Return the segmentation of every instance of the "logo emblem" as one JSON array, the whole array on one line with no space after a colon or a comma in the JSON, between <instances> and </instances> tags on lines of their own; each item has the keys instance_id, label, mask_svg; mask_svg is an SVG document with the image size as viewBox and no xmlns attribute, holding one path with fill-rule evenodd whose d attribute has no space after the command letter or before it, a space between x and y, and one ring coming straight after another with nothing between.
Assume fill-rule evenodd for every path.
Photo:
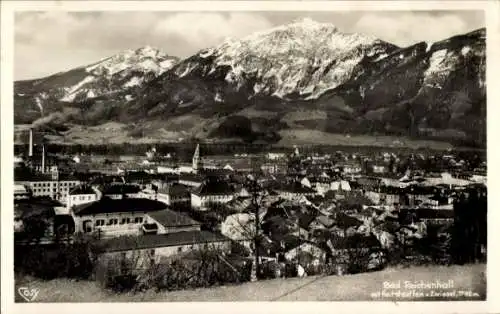
<instances>
[{"instance_id":1,"label":"logo emblem","mask_svg":"<svg viewBox=\"0 0 500 314\"><path fill-rule=\"evenodd\" d=\"M18 292L22 298L26 300L27 302L31 302L35 300L40 290L38 288L34 288L30 289L26 287L20 287L19 289L18 287Z\"/></svg>"}]
</instances>

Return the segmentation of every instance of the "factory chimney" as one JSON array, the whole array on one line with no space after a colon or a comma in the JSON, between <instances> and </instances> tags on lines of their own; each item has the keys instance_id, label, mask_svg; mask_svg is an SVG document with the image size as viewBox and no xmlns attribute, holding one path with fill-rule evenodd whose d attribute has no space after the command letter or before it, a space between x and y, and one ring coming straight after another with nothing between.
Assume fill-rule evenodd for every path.
<instances>
[{"instance_id":1,"label":"factory chimney","mask_svg":"<svg viewBox=\"0 0 500 314\"><path fill-rule=\"evenodd\" d=\"M29 150L28 154L30 158L31 157L33 156L33 130L34 129L30 128L29 133Z\"/></svg>"},{"instance_id":2,"label":"factory chimney","mask_svg":"<svg viewBox=\"0 0 500 314\"><path fill-rule=\"evenodd\" d=\"M41 168L41 172L44 173L45 173L45 146L46 145L42 144L42 151Z\"/></svg>"}]
</instances>

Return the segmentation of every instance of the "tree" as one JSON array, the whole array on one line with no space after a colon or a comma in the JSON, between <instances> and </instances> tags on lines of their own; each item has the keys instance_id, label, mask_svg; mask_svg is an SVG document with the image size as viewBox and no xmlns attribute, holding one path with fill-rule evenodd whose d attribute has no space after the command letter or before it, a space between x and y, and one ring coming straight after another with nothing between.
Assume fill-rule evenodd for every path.
<instances>
[{"instance_id":1,"label":"tree","mask_svg":"<svg viewBox=\"0 0 500 314\"><path fill-rule=\"evenodd\" d=\"M481 251L486 247L487 235L487 198L485 188L468 189L467 194L461 193L454 204L454 223L452 235L452 249L454 262L460 264L468 263L483 259L485 258L485 254Z\"/></svg>"}]
</instances>

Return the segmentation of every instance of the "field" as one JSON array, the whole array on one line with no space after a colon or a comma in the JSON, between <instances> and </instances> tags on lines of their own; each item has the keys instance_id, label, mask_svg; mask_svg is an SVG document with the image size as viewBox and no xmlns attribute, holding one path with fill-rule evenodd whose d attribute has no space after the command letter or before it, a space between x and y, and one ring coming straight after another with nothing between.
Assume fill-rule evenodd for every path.
<instances>
[{"instance_id":1,"label":"field","mask_svg":"<svg viewBox=\"0 0 500 314\"><path fill-rule=\"evenodd\" d=\"M351 146L393 147L396 148L409 148L414 149L425 148L439 150L444 150L452 148L453 146L447 142L428 140L423 140L411 139L399 136L382 136L360 135L351 135L335 134L314 130L284 130L280 132L282 138L279 144L284 146L301 145L328 145Z\"/></svg>"},{"instance_id":2,"label":"field","mask_svg":"<svg viewBox=\"0 0 500 314\"><path fill-rule=\"evenodd\" d=\"M484 264L462 266L438 266L402 268L390 268L377 272L343 276L313 277L269 280L238 285L192 290L165 292L148 291L135 294L115 294L101 289L94 282L63 280L41 281L24 278L16 281L16 291L20 287L36 288L40 289L36 302L129 302L224 301L356 301L383 300L404 301L445 299L452 300L480 300L485 298L486 285L483 275L487 269ZM372 294L383 291L384 282L396 283L401 281L401 289L385 290L389 291L412 292L404 287L404 281L431 283L436 281L453 283L449 290L434 290L453 292L465 291L476 295L469 297L457 297L439 298L407 296L408 297L376 298ZM431 289L418 289L412 289L417 292L430 293ZM23 301L17 294L16 302Z\"/></svg>"}]
</instances>

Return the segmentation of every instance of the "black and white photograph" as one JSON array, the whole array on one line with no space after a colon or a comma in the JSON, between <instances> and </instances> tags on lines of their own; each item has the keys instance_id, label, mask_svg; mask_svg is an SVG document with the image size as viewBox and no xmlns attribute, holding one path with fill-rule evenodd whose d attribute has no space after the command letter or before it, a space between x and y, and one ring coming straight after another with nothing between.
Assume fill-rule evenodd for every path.
<instances>
[{"instance_id":1,"label":"black and white photograph","mask_svg":"<svg viewBox=\"0 0 500 314\"><path fill-rule=\"evenodd\" d=\"M235 7L205 10L199 8L158 10L112 10L86 8L65 10L61 0L54 10L34 7L12 12L12 47L11 116L2 116L2 134L7 120L11 120L7 138L12 156L7 156L2 144L2 171L13 171L9 182L2 173L2 199L12 203L9 209L2 200L2 236L8 227L11 252L2 249L2 270L5 254L11 254L13 303L323 301L370 301L375 307L378 302L453 301L487 301L488 218L487 137L487 10L484 1L468 9L365 9L337 10L331 6L323 10L293 10L285 6L278 10L239 10Z\"/></svg>"}]
</instances>

